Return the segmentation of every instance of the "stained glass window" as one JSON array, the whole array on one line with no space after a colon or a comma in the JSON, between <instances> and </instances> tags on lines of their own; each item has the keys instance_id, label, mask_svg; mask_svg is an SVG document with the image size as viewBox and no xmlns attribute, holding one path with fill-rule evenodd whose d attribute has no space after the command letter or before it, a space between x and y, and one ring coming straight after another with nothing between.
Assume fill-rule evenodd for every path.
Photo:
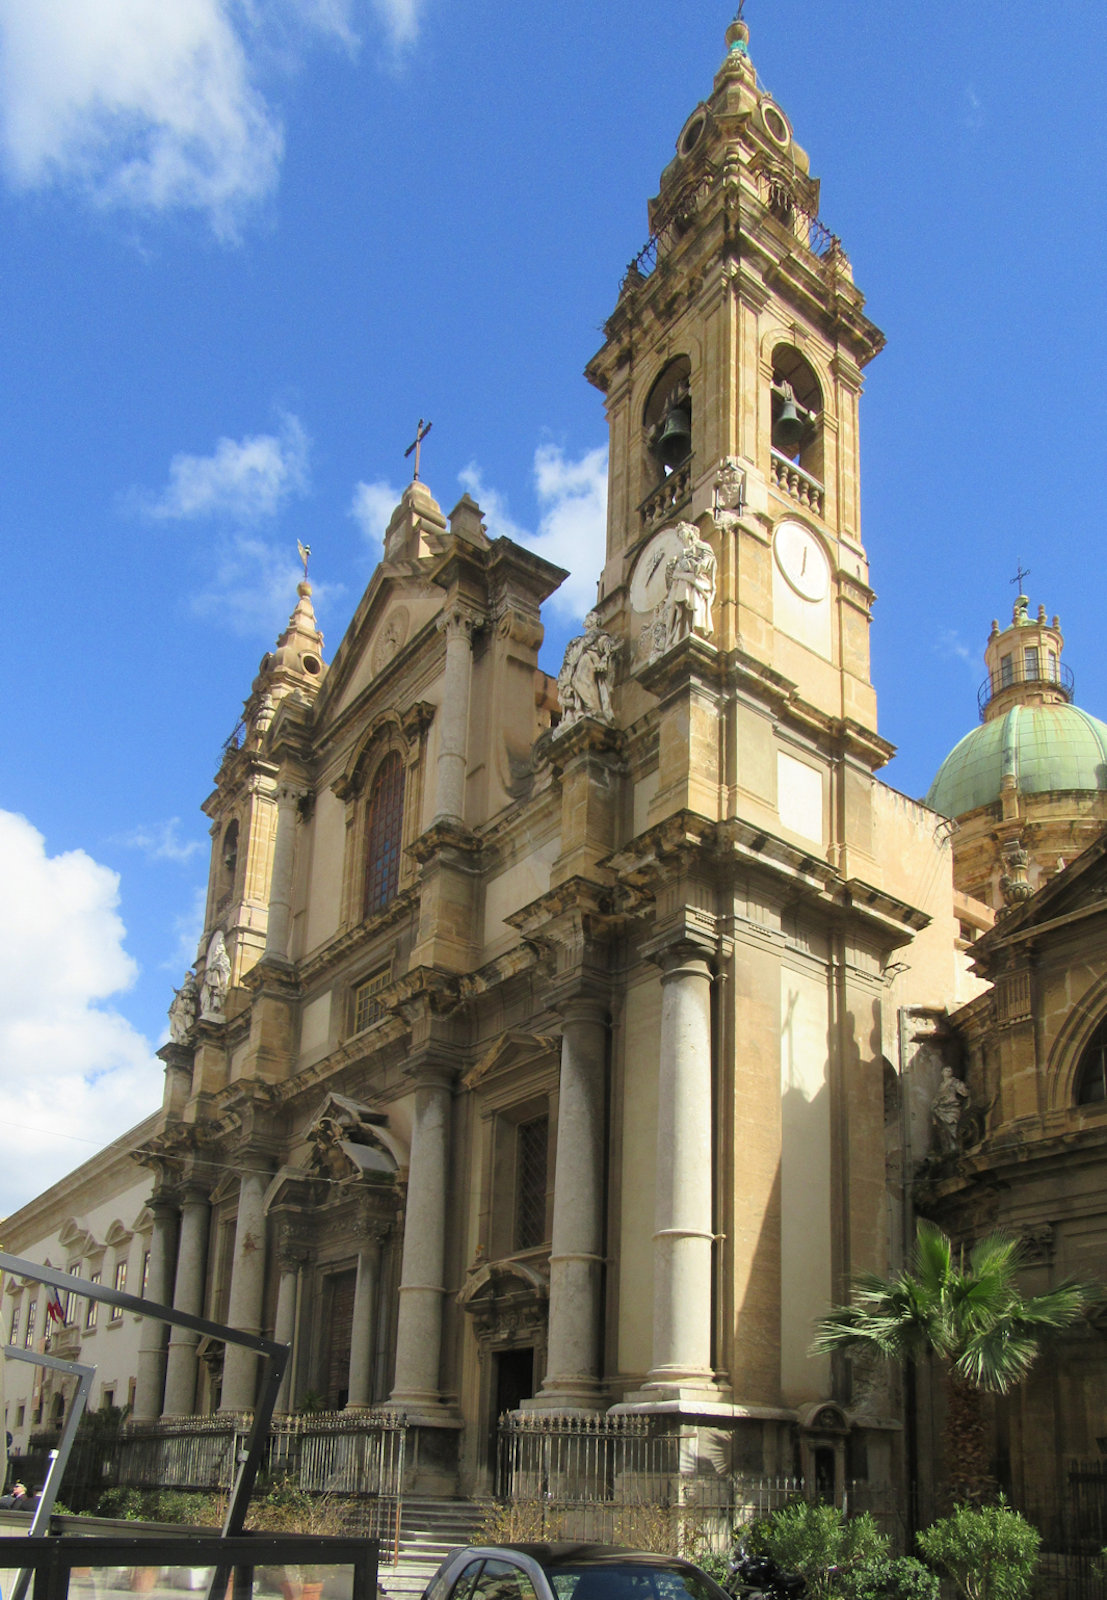
<instances>
[{"instance_id":1,"label":"stained glass window","mask_svg":"<svg viewBox=\"0 0 1107 1600\"><path fill-rule=\"evenodd\" d=\"M369 916L380 910L393 899L398 890L403 817L404 774L403 763L398 751L387 754L377 769L371 785L367 810L367 842L365 915Z\"/></svg>"}]
</instances>

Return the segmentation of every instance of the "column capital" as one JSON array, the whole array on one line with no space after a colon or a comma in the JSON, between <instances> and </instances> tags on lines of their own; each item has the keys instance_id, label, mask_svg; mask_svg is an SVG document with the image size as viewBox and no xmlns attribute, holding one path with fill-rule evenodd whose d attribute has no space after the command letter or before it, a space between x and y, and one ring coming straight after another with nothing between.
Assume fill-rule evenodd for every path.
<instances>
[{"instance_id":1,"label":"column capital","mask_svg":"<svg viewBox=\"0 0 1107 1600\"><path fill-rule=\"evenodd\" d=\"M661 968L664 975L692 961L707 963L710 975L714 975L718 965L730 953L731 941L719 933L717 917L695 906L683 906L676 917L667 920L642 947L643 956Z\"/></svg>"},{"instance_id":2,"label":"column capital","mask_svg":"<svg viewBox=\"0 0 1107 1600\"><path fill-rule=\"evenodd\" d=\"M462 637L468 642L474 632L482 626L486 620L483 614L474 607L459 599L447 601L435 624L437 630L445 634L448 643L454 639Z\"/></svg>"},{"instance_id":3,"label":"column capital","mask_svg":"<svg viewBox=\"0 0 1107 1600\"><path fill-rule=\"evenodd\" d=\"M563 1029L578 1024L592 1025L606 1028L610 1019L610 1009L606 996L582 989L574 993L568 993L553 1002L553 1008L562 1023Z\"/></svg>"}]
</instances>

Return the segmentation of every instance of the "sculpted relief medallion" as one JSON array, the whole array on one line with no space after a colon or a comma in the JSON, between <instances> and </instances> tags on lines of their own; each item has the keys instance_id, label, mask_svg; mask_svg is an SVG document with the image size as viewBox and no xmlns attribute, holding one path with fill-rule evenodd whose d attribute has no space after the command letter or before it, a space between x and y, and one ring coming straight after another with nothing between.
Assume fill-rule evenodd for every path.
<instances>
[{"instance_id":1,"label":"sculpted relief medallion","mask_svg":"<svg viewBox=\"0 0 1107 1600\"><path fill-rule=\"evenodd\" d=\"M390 611L373 644L371 661L374 674L380 674L406 642L409 626L409 614L404 606L396 606Z\"/></svg>"}]
</instances>

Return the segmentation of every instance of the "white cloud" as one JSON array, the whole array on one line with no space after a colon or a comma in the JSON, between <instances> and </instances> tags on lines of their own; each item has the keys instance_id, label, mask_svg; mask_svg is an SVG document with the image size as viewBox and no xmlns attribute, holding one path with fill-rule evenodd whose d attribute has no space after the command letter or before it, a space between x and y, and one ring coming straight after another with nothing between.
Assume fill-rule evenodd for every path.
<instances>
[{"instance_id":1,"label":"white cloud","mask_svg":"<svg viewBox=\"0 0 1107 1600\"><path fill-rule=\"evenodd\" d=\"M183 865L204 848L203 843L196 839L182 839L179 834L181 819L175 816L165 821L147 826L139 826L120 836L118 842L126 847L140 850L150 861L169 861Z\"/></svg>"},{"instance_id":2,"label":"white cloud","mask_svg":"<svg viewBox=\"0 0 1107 1600\"><path fill-rule=\"evenodd\" d=\"M554 563L569 570L569 576L547 604L560 616L578 621L595 603L597 582L605 559L606 539L607 450L601 446L575 459L567 458L560 447L548 444L538 447L534 461L534 477L540 512L538 529L533 534L514 521L501 494L483 483L479 467L474 462L458 476L462 484L481 504L490 536L507 536Z\"/></svg>"},{"instance_id":3,"label":"white cloud","mask_svg":"<svg viewBox=\"0 0 1107 1600\"><path fill-rule=\"evenodd\" d=\"M237 523L251 523L274 515L291 495L306 493L309 485L307 437L297 416L282 412L279 433L248 436L238 441L223 436L210 456L179 453L170 462L169 481L159 497L138 500L145 513L156 520L185 520L224 515Z\"/></svg>"},{"instance_id":4,"label":"white cloud","mask_svg":"<svg viewBox=\"0 0 1107 1600\"><path fill-rule=\"evenodd\" d=\"M354 52L358 43L352 20L353 0L269 0L260 6L252 0L0 0L0 149L9 180L18 188L35 189L57 184L76 189L101 205L157 213L180 209L206 214L218 236L235 239L245 213L267 198L276 187L284 146L283 130L259 83L262 69L292 71L308 35L321 36ZM414 42L422 0L372 0L392 47L405 48Z\"/></svg>"},{"instance_id":5,"label":"white cloud","mask_svg":"<svg viewBox=\"0 0 1107 1600\"><path fill-rule=\"evenodd\" d=\"M422 0L374 0L375 8L387 28L393 45L397 47L405 47L413 43L417 35L420 16L423 6Z\"/></svg>"},{"instance_id":6,"label":"white cloud","mask_svg":"<svg viewBox=\"0 0 1107 1600\"><path fill-rule=\"evenodd\" d=\"M360 482L356 485L349 513L359 525L374 560L379 560L383 547L384 535L393 512L400 500L402 493L383 480L378 480L371 483Z\"/></svg>"},{"instance_id":7,"label":"white cloud","mask_svg":"<svg viewBox=\"0 0 1107 1600\"><path fill-rule=\"evenodd\" d=\"M137 967L124 948L125 929L117 913L119 877L80 850L48 857L42 835L22 816L0 810L0 878L4 882L11 914L0 923L0 1086L4 1111L0 1124L0 1216L21 1205L159 1105L163 1074L147 1040L104 1001L132 985Z\"/></svg>"},{"instance_id":8,"label":"white cloud","mask_svg":"<svg viewBox=\"0 0 1107 1600\"><path fill-rule=\"evenodd\" d=\"M173 931L176 941L173 953L169 959L160 963L160 969L174 974L174 983L179 985L183 973L193 966L197 958L197 951L204 927L207 893L207 884L199 884L194 888L188 908L173 918Z\"/></svg>"}]
</instances>

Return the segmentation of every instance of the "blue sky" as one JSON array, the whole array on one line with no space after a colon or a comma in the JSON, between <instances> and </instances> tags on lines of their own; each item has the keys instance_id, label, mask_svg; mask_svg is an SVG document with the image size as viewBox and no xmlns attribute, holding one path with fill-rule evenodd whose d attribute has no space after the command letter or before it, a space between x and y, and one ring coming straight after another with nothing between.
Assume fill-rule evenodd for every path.
<instances>
[{"instance_id":1,"label":"blue sky","mask_svg":"<svg viewBox=\"0 0 1107 1600\"><path fill-rule=\"evenodd\" d=\"M0 869L11 892L0 954L0 1214L156 1103L166 1004L191 952L208 853L202 802L257 665L294 603L296 539L310 543L318 614L332 654L377 558L376 534L408 471L402 455L420 415L434 420L422 473L446 511L468 487L486 508L490 525L574 567L566 599L546 617L551 671L600 569L605 431L600 397L581 378L627 262L646 240L646 204L690 109L709 93L734 2L491 3L485 0L0 0L0 520L10 640L0 762ZM1107 53L1105 8L1078 0L1029 13L989 0L946 10L863 1L749 0L753 60L822 178L822 216L841 237L889 348L870 369L863 410L864 532L878 597L871 642L882 732L901 748L888 781L921 795L943 755L972 724L989 620L1009 615L1020 558L1032 601L1060 614L1081 705L1107 715L1107 656L1103 644L1104 235L1099 181L1107 155L1102 93Z\"/></svg>"}]
</instances>

